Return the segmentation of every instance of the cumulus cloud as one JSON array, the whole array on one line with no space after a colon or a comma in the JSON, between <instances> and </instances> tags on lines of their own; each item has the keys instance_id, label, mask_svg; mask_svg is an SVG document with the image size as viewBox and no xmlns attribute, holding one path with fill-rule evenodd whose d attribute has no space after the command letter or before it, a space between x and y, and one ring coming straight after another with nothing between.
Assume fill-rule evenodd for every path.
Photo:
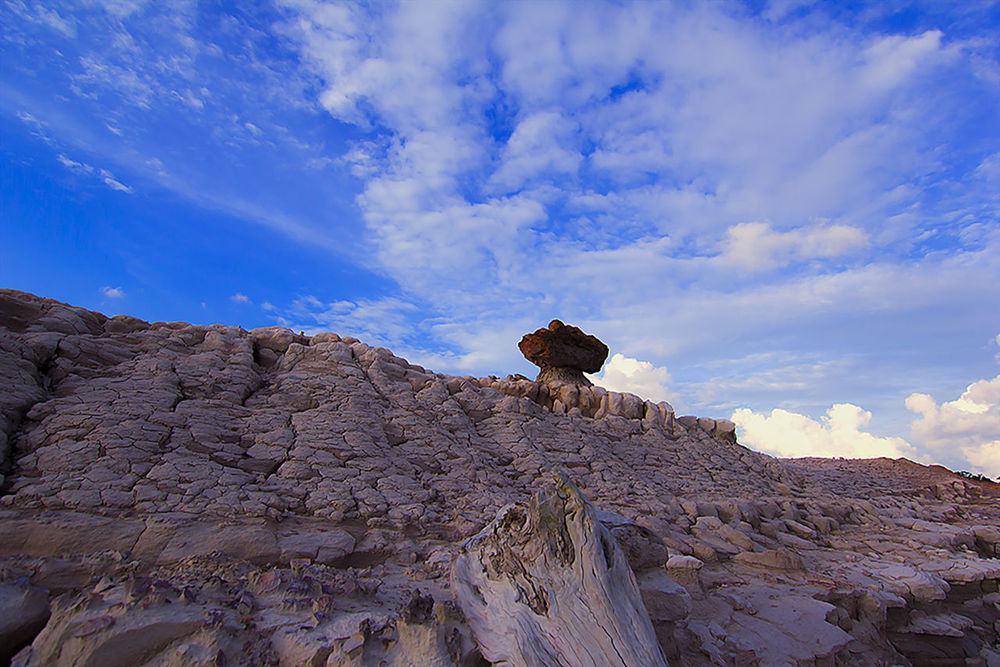
<instances>
[{"instance_id":1,"label":"cumulus cloud","mask_svg":"<svg viewBox=\"0 0 1000 667\"><path fill-rule=\"evenodd\" d=\"M758 413L746 408L737 409L730 418L737 425L740 442L755 449L782 457L838 457L853 458L900 457L915 458L919 454L906 440L896 437L879 437L861 429L869 424L873 414L853 404L834 404L818 421L805 415L776 408L770 414Z\"/></svg>"},{"instance_id":2,"label":"cumulus cloud","mask_svg":"<svg viewBox=\"0 0 1000 667\"><path fill-rule=\"evenodd\" d=\"M234 294L229 298L235 303L242 304L248 304L252 303L251 299L246 295L242 293L238 292Z\"/></svg>"},{"instance_id":3,"label":"cumulus cloud","mask_svg":"<svg viewBox=\"0 0 1000 667\"><path fill-rule=\"evenodd\" d=\"M919 416L911 422L909 441L896 437L878 437L862 429L871 422L872 414L853 404L834 404L821 419L815 420L805 415L780 409L772 410L769 415L744 408L736 409L731 418L738 425L740 441L749 446L775 455L787 457L812 456L859 458L904 456L918 461L940 463L954 470L967 470L1000 479L1000 375L971 383L958 398L940 403L927 393L913 392L905 400L905 408Z\"/></svg>"},{"instance_id":4,"label":"cumulus cloud","mask_svg":"<svg viewBox=\"0 0 1000 667\"><path fill-rule=\"evenodd\" d=\"M649 362L627 357L620 353L616 353L606 363L600 374L591 376L592 382L611 391L631 393L654 402L668 401L672 398L670 388L671 378L667 368L656 366Z\"/></svg>"},{"instance_id":5,"label":"cumulus cloud","mask_svg":"<svg viewBox=\"0 0 1000 667\"><path fill-rule=\"evenodd\" d=\"M120 287L103 286L99 291L106 297L114 299L120 299L125 297L126 295L125 291Z\"/></svg>"},{"instance_id":6,"label":"cumulus cloud","mask_svg":"<svg viewBox=\"0 0 1000 667\"><path fill-rule=\"evenodd\" d=\"M907 397L905 403L907 408L920 416L911 425L911 439L925 445L939 457L946 459L954 466L961 466L964 458L974 469L980 470L991 477L1000 478L1000 375L990 379L980 380L969 385L958 399L939 404L928 394L914 393Z\"/></svg>"}]
</instances>

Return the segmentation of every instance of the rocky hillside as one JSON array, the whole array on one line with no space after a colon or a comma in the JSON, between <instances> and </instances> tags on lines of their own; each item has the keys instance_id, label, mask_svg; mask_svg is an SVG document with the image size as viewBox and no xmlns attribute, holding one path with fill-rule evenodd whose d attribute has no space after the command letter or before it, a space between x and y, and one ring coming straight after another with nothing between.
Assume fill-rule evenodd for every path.
<instances>
[{"instance_id":1,"label":"rocky hillside","mask_svg":"<svg viewBox=\"0 0 1000 667\"><path fill-rule=\"evenodd\" d=\"M490 586L508 576L519 585L486 625L468 595L476 571L466 563L487 530L513 536L509 503L530 507L524 516L545 517L551 504L533 491L548 488L568 509L551 514L570 527L581 516L597 517L593 531L570 529L557 535L571 564L584 562L586 536L610 534L606 568L625 597L603 596L614 618L634 585L638 628L652 627L655 645L620 664L835 664L1000 665L1000 491L994 486L902 460L779 460L745 449L730 422L675 416L671 406L569 382L445 376L408 363L384 349L330 333L307 337L285 330L147 322L120 315L112 318L20 292L1 290L0 312L0 659L26 665L97 664L466 665L536 659L523 646L563 646L556 637L578 632L552 606L522 610L525 569L485 569ZM522 614L543 630L510 655L487 635ZM563 649L547 649L555 664L586 664ZM552 470L564 473L558 489L579 489L580 498L545 484ZM625 570L612 567L617 552Z\"/></svg>"}]
</instances>

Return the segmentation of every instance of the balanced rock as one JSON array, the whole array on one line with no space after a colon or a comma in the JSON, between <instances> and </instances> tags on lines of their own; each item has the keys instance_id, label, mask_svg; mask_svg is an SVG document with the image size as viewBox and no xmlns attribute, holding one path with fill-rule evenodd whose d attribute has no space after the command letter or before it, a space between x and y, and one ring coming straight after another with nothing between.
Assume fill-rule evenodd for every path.
<instances>
[{"instance_id":1,"label":"balanced rock","mask_svg":"<svg viewBox=\"0 0 1000 667\"><path fill-rule=\"evenodd\" d=\"M542 328L523 336L518 346L523 355L541 369L536 381L545 382L563 382L588 386L592 384L582 373L598 373L609 353L608 346L594 336L585 333L577 327L565 324L556 318L550 322L547 328Z\"/></svg>"}]
</instances>

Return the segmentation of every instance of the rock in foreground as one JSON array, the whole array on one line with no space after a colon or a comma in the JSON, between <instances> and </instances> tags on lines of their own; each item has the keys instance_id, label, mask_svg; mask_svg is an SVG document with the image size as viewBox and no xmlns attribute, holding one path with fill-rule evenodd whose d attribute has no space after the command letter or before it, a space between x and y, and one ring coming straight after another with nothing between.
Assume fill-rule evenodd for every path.
<instances>
[{"instance_id":1,"label":"rock in foreground","mask_svg":"<svg viewBox=\"0 0 1000 667\"><path fill-rule=\"evenodd\" d=\"M593 387L505 378L456 377L432 373L378 348L332 334L305 337L286 330L150 323L123 316L112 318L19 292L0 291L0 604L0 620L29 608L32 623L9 625L20 649L15 664L307 664L474 665L485 660L450 582L451 567L465 544L510 503L525 503L553 469L566 470L627 560L660 648L670 664L992 664L997 654L1000 511L996 486L904 461L778 460L741 447L728 421L675 416L671 406Z\"/></svg>"},{"instance_id":2,"label":"rock in foreground","mask_svg":"<svg viewBox=\"0 0 1000 667\"><path fill-rule=\"evenodd\" d=\"M529 506L507 505L483 531L466 542L453 567L453 589L484 657L493 663L517 665L569 664L584 667L658 667L666 665L654 631L627 560L582 494L563 474L535 493Z\"/></svg>"}]
</instances>

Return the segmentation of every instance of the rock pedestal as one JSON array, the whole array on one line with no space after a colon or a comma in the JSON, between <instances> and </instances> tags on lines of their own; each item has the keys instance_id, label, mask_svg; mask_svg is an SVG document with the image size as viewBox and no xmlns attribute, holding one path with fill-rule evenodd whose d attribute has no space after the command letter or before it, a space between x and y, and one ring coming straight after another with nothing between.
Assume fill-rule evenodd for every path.
<instances>
[{"instance_id":1,"label":"rock pedestal","mask_svg":"<svg viewBox=\"0 0 1000 667\"><path fill-rule=\"evenodd\" d=\"M594 336L585 333L577 327L566 325L557 319L551 321L547 328L542 328L523 336L518 346L520 350L529 361L541 368L536 381L553 383L558 382L589 386L593 384L582 374L599 372L609 352L608 346Z\"/></svg>"}]
</instances>

